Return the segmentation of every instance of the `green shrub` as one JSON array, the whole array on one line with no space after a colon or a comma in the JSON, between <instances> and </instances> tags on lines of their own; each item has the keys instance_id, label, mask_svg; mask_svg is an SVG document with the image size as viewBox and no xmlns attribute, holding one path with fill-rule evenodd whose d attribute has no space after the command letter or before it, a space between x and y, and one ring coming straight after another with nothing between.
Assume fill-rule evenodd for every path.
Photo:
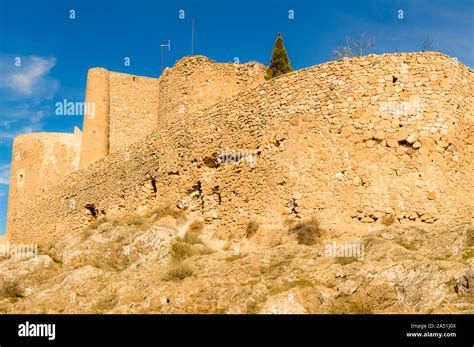
<instances>
[{"instance_id":1,"label":"green shrub","mask_svg":"<svg viewBox=\"0 0 474 347\"><path fill-rule=\"evenodd\" d=\"M270 65L267 70L265 75L265 79L270 79L284 74L293 71L288 56L287 52L284 46L282 37L280 33L278 33L274 46L270 63Z\"/></svg>"}]
</instances>

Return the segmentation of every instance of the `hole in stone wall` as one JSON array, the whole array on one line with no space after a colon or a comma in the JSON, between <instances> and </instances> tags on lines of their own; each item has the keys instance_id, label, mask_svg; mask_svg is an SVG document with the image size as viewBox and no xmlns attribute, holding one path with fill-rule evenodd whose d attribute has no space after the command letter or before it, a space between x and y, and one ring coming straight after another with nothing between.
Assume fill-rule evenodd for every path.
<instances>
[{"instance_id":1,"label":"hole in stone wall","mask_svg":"<svg viewBox=\"0 0 474 347\"><path fill-rule=\"evenodd\" d=\"M197 207L202 211L204 208L204 202L202 193L202 185L201 181L197 181L189 190L188 188L187 194L191 196L193 200L197 200L199 206Z\"/></svg>"},{"instance_id":2,"label":"hole in stone wall","mask_svg":"<svg viewBox=\"0 0 474 347\"><path fill-rule=\"evenodd\" d=\"M153 192L155 195L157 192L157 190L156 181L154 177L150 177L150 181L152 186Z\"/></svg>"},{"instance_id":3,"label":"hole in stone wall","mask_svg":"<svg viewBox=\"0 0 474 347\"><path fill-rule=\"evenodd\" d=\"M398 79L398 78L394 76L392 76L392 81L394 85L397 81Z\"/></svg>"},{"instance_id":4,"label":"hole in stone wall","mask_svg":"<svg viewBox=\"0 0 474 347\"><path fill-rule=\"evenodd\" d=\"M191 187L192 188L188 190L188 194L192 193L196 191L201 195L202 193L202 186L201 181L198 181L196 184Z\"/></svg>"},{"instance_id":5,"label":"hole in stone wall","mask_svg":"<svg viewBox=\"0 0 474 347\"><path fill-rule=\"evenodd\" d=\"M86 204L85 207L89 214L95 219L97 218L98 212L94 204Z\"/></svg>"},{"instance_id":6,"label":"hole in stone wall","mask_svg":"<svg viewBox=\"0 0 474 347\"><path fill-rule=\"evenodd\" d=\"M297 218L299 218L298 212L296 210L297 205L295 199L290 199L287 204L287 207L291 209L291 214L292 214Z\"/></svg>"},{"instance_id":7,"label":"hole in stone wall","mask_svg":"<svg viewBox=\"0 0 474 347\"><path fill-rule=\"evenodd\" d=\"M281 143L286 139L282 138L281 140L275 139L274 146L276 147L280 147Z\"/></svg>"},{"instance_id":8,"label":"hole in stone wall","mask_svg":"<svg viewBox=\"0 0 474 347\"><path fill-rule=\"evenodd\" d=\"M18 173L17 180L17 185L19 186L23 186L23 185L25 178L25 172L22 168Z\"/></svg>"},{"instance_id":9,"label":"hole in stone wall","mask_svg":"<svg viewBox=\"0 0 474 347\"><path fill-rule=\"evenodd\" d=\"M398 141L399 145L404 147L411 148L412 148L412 145L406 140L401 140L403 141Z\"/></svg>"},{"instance_id":10,"label":"hole in stone wall","mask_svg":"<svg viewBox=\"0 0 474 347\"><path fill-rule=\"evenodd\" d=\"M216 195L218 200L218 204L220 205L222 201L220 192L219 191L219 186L215 186L212 190L213 194L215 194Z\"/></svg>"},{"instance_id":11,"label":"hole in stone wall","mask_svg":"<svg viewBox=\"0 0 474 347\"><path fill-rule=\"evenodd\" d=\"M207 167L212 168L216 168L220 165L217 159L217 156L215 152L212 156L205 157L203 160L203 162Z\"/></svg>"},{"instance_id":12,"label":"hole in stone wall","mask_svg":"<svg viewBox=\"0 0 474 347\"><path fill-rule=\"evenodd\" d=\"M171 175L179 175L179 171L170 171L166 174Z\"/></svg>"}]
</instances>

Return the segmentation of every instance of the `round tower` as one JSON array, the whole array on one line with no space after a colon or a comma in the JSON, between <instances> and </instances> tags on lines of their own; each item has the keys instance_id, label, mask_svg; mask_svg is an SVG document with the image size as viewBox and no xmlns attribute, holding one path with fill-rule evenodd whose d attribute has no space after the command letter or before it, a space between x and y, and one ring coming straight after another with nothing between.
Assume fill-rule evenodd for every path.
<instances>
[{"instance_id":1,"label":"round tower","mask_svg":"<svg viewBox=\"0 0 474 347\"><path fill-rule=\"evenodd\" d=\"M8 203L7 230L8 235L12 221L15 217L17 207L34 197L42 193L48 188L56 184L60 183L65 176L77 170L79 166L79 157L81 141L80 131L73 134L61 133L35 133L22 135L15 137L13 144Z\"/></svg>"}]
</instances>

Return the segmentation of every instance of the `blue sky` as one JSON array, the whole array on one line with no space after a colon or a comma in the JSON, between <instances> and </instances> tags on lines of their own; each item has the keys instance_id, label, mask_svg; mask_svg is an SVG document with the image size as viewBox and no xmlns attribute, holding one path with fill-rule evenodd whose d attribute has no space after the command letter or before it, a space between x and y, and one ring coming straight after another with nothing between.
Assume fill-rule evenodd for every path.
<instances>
[{"instance_id":1,"label":"blue sky","mask_svg":"<svg viewBox=\"0 0 474 347\"><path fill-rule=\"evenodd\" d=\"M171 41L171 52L165 52L165 66L172 66L175 61L191 53L191 20L195 19L195 40L194 53L204 55L221 62L233 61L236 56L242 62L255 60L268 65L276 34L281 31L293 68L299 69L331 60L331 52L341 44L346 36L353 36L364 32L375 38L375 47L370 53L403 52L419 51L422 42L427 38L431 39L434 50L456 57L466 65L474 67L474 0L441 1L437 0L259 0L220 1L194 0L130 0L126 1L74 0L51 1L43 0L0 0L0 235L5 230L11 146L14 135L39 131L72 132L74 124L82 128L82 116L55 116L55 104L65 99L72 101L83 101L88 67L104 67L114 71L156 77L161 73L161 45ZM179 10L185 10L185 19L179 19ZM15 66L15 57L21 57L21 66ZM130 58L130 66L124 66L125 56ZM75 19L70 19L70 10L75 10ZM294 10L294 19L289 18L289 10ZM403 10L403 19L398 18L399 10Z\"/></svg>"}]
</instances>

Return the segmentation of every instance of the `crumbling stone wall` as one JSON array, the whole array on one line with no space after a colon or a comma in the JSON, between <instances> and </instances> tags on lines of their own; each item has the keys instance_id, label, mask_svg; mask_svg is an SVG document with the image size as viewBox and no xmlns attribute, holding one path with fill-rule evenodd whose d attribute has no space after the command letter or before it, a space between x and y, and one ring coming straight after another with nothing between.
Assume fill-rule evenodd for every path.
<instances>
[{"instance_id":1,"label":"crumbling stone wall","mask_svg":"<svg viewBox=\"0 0 474 347\"><path fill-rule=\"evenodd\" d=\"M473 125L473 70L446 56L436 53L376 55L327 63L287 74L186 117L185 122L176 122L129 146L130 157L125 161L123 154L118 151L82 170L69 175L63 182L19 209L9 232L13 241L41 242L65 234L79 231L93 219L101 216L143 211L156 205L173 204L204 218L216 231L224 230L237 236L245 234L245 225L252 218L268 224L281 224L289 217L297 218L316 217L324 223L361 222L367 223L378 222L386 215L392 215L401 223L417 220L422 223L432 223L439 219L463 218L472 219L474 207L471 197L474 191L470 176L473 171L474 138ZM236 163L238 154L219 162L222 151L227 149L251 151L256 154L255 166L246 161Z\"/></svg>"},{"instance_id":2,"label":"crumbling stone wall","mask_svg":"<svg viewBox=\"0 0 474 347\"><path fill-rule=\"evenodd\" d=\"M175 121L182 120L186 115L210 106L221 100L263 83L264 66L255 62L244 64L221 64L201 56L191 56L179 60L172 69L167 69L159 79L114 72L101 68L91 68L88 73L86 96L86 102L94 105L94 113L85 115L84 120L83 146L81 150L81 169L117 150L137 141Z\"/></svg>"},{"instance_id":3,"label":"crumbling stone wall","mask_svg":"<svg viewBox=\"0 0 474 347\"><path fill-rule=\"evenodd\" d=\"M254 62L244 64L224 63L217 63L203 56L193 56L178 61L172 69L166 69L160 79L160 83L158 128L161 129L175 121L184 120L187 115L194 113L200 109L204 109L241 92L261 85L264 81L265 67L261 64Z\"/></svg>"},{"instance_id":4,"label":"crumbling stone wall","mask_svg":"<svg viewBox=\"0 0 474 347\"><path fill-rule=\"evenodd\" d=\"M63 160L68 162L69 156L59 159L60 165L55 166L51 176L38 176L32 189L19 192L14 188L10 193L11 212L24 199L37 194L38 190L59 183L61 178L75 170L82 169L116 151L121 151L124 160L131 154L125 149L131 144L142 139L155 131L187 114L209 106L221 100L263 83L264 66L258 63L236 64L225 64L217 63L201 56L183 57L172 69L168 69L162 78L152 78L113 72L103 68L92 68L88 70L82 141L82 147L80 137L73 137L75 145L74 150L80 150L77 159L77 165L63 165ZM23 152L35 152L35 141L39 136L26 137L33 140L24 141L21 137L16 141ZM36 168L44 158L39 152L38 163L34 156L27 157L31 166ZM17 179L16 169L12 169L12 181ZM173 106L179 104L179 118ZM56 140L58 135L52 133L51 138ZM48 138L47 134L42 134L41 138ZM7 221L7 233L11 224ZM14 215L9 213L8 220ZM70 134L63 134L68 139Z\"/></svg>"}]
</instances>

